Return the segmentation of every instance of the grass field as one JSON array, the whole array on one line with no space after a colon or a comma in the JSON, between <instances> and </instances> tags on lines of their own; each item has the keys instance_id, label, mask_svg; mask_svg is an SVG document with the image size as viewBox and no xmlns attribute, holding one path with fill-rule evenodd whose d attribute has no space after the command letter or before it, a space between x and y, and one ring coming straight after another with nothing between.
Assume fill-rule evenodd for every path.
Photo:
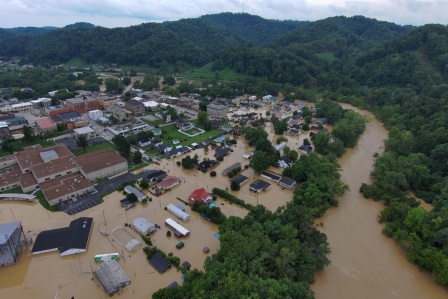
<instances>
[{"instance_id":1,"label":"grass field","mask_svg":"<svg viewBox=\"0 0 448 299\"><path fill-rule=\"evenodd\" d=\"M193 137L189 137L179 132L178 131L174 124L170 125L161 127L163 133L161 138L160 138L163 142L168 144L172 144L172 140L178 139L182 142L179 144L188 146L194 143L200 143L205 140L215 136L223 132L219 129L215 129L210 131L207 131L202 134Z\"/></svg>"},{"instance_id":2,"label":"grass field","mask_svg":"<svg viewBox=\"0 0 448 299\"><path fill-rule=\"evenodd\" d=\"M47 141L44 139L36 139L32 142L28 142L22 139L20 140L16 140L8 143L13 147L13 151L18 151L24 148L25 147L37 144L43 145L41 146L46 147L52 146L56 144L54 141L50 140L51 141ZM0 152L0 156L4 156L9 155L12 153L1 150Z\"/></svg>"},{"instance_id":3,"label":"grass field","mask_svg":"<svg viewBox=\"0 0 448 299\"><path fill-rule=\"evenodd\" d=\"M88 153L100 150L106 148L111 148L116 151L116 147L112 144L108 142L105 142L97 145L91 146L86 147L86 151L84 152L84 150L83 149L72 151L75 156L78 156L83 154L86 153Z\"/></svg>"},{"instance_id":4,"label":"grass field","mask_svg":"<svg viewBox=\"0 0 448 299\"><path fill-rule=\"evenodd\" d=\"M182 73L182 76L188 79L210 79L217 80L234 81L244 79L250 76L236 72L228 67L223 70L218 72L212 70L213 63L210 63L198 69L189 71Z\"/></svg>"}]
</instances>

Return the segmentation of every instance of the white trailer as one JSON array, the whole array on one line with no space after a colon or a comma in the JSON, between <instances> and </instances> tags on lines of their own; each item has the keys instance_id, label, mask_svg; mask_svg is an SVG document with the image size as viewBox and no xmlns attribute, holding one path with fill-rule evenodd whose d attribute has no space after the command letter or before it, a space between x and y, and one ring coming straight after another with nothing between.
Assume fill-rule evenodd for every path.
<instances>
[{"instance_id":1,"label":"white trailer","mask_svg":"<svg viewBox=\"0 0 448 299\"><path fill-rule=\"evenodd\" d=\"M189 220L190 216L186 213L181 210L177 207L172 204L170 204L167 206L167 210L174 214L178 218L184 221L185 221Z\"/></svg>"}]
</instances>

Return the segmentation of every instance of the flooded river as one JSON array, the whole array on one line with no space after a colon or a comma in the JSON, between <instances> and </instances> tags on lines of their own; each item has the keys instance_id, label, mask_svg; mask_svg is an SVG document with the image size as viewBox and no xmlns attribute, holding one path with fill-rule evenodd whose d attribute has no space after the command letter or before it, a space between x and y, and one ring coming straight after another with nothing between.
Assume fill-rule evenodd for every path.
<instances>
[{"instance_id":1,"label":"flooded river","mask_svg":"<svg viewBox=\"0 0 448 299\"><path fill-rule=\"evenodd\" d=\"M175 217L163 208L170 203L177 205L182 204L177 198L186 199L194 189L203 187L210 192L213 187L225 189L230 187L229 179L220 174L222 170L236 162L241 162L243 168L250 162L241 156L252 151L241 137L230 155L215 169L217 176L212 177L207 173L183 169L176 164L182 157L164 161L159 165L150 165L151 169L159 168L182 179L182 184L159 197L152 196L153 200L145 205L138 204L135 208L125 211L118 203L125 196L120 192L115 192L107 196L104 203L73 216L47 212L39 204L0 202L0 222L22 221L26 236L35 238L40 231L68 226L72 220L82 216L95 218L87 252L72 256L62 257L56 252L33 256L27 251L17 265L0 268L0 298L108 298L105 292L92 278L92 270L99 266L92 260L95 254L118 252L121 256L119 263L131 279L132 283L129 289L113 296L120 298L149 298L153 292L175 281L181 284L181 273L172 268L160 275L147 261L141 250L131 254L113 240L110 233L115 227L130 223L137 217L144 217L154 223L161 225L161 229L151 236L153 243L167 253L171 252L183 261L189 261L193 267L202 270L205 258L219 249L219 240L215 235L218 231L216 226L205 221L187 207L186 211L192 218L185 223L179 220L192 234L184 240L166 236L166 229L163 223L166 217ZM318 298L448 298L447 291L433 282L430 275L419 271L417 267L407 261L404 252L390 239L381 234L382 226L375 220L383 205L363 198L358 192L361 182L368 182L375 152L381 153L383 141L387 136L387 132L379 122L374 120L369 123L357 147L348 151L340 161L343 170L342 178L352 188L340 201L339 207L331 209L317 223L323 223L322 231L328 235L332 253L330 257L332 264L319 274L312 288ZM241 172L249 178L240 191L232 193L250 204L262 204L272 211L292 200L292 192L281 188L273 182L270 190L257 194L249 191L249 184L260 177L249 168ZM219 198L216 202L225 215L243 217L247 214L246 210ZM309 132L296 137L288 136L288 146L296 150L309 136ZM198 154L200 162L205 157L213 159L213 150L206 154L203 149L197 149L191 154ZM268 125L269 138L274 141L277 137L273 134L272 128ZM182 240L186 246L179 250L174 246ZM202 251L203 247L210 247L210 253L205 255ZM129 230L135 238L140 239L134 231ZM264 114L265 110L258 108L257 112ZM109 236L103 236L100 232L108 232ZM279 173L282 169L270 169Z\"/></svg>"},{"instance_id":2,"label":"flooded river","mask_svg":"<svg viewBox=\"0 0 448 299\"><path fill-rule=\"evenodd\" d=\"M422 299L448 298L448 290L435 283L430 274L419 271L418 267L408 261L404 252L394 241L382 234L382 225L377 222L377 216L383 208L383 204L367 200L358 192L362 183L369 181L374 159L373 154L383 152L383 140L387 138L387 132L379 121L374 120L372 115L364 111L360 111L344 104L344 108L351 108L372 118L360 140L357 147L349 150L339 161L342 168L342 180L350 186L350 190L340 199L339 207L331 209L320 219L315 223L324 223L320 230L327 235L332 252L330 256L331 264L316 276L316 281L312 286L317 299L378 298L384 299L391 298Z\"/></svg>"}]
</instances>

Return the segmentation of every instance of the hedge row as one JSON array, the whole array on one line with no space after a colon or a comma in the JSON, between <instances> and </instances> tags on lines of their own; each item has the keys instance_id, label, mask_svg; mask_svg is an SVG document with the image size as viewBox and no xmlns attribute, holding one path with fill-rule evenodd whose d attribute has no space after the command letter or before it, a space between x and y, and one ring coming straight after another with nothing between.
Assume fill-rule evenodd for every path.
<instances>
[{"instance_id":1,"label":"hedge row","mask_svg":"<svg viewBox=\"0 0 448 299\"><path fill-rule=\"evenodd\" d=\"M250 210L254 207L253 205L245 203L244 201L238 198L233 195L222 189L217 188L213 188L212 191L212 193L216 195L226 199L247 209Z\"/></svg>"}]
</instances>

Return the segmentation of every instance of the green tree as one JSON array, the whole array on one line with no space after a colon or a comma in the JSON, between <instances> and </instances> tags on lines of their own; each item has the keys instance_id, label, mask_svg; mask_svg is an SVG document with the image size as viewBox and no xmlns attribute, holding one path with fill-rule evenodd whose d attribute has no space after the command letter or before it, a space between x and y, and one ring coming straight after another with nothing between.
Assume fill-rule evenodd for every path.
<instances>
[{"instance_id":1,"label":"green tree","mask_svg":"<svg viewBox=\"0 0 448 299\"><path fill-rule=\"evenodd\" d=\"M141 163L142 161L142 153L140 151L136 150L134 153L133 158L134 163L137 164Z\"/></svg>"},{"instance_id":2,"label":"green tree","mask_svg":"<svg viewBox=\"0 0 448 299\"><path fill-rule=\"evenodd\" d=\"M233 180L231 180L231 182L230 187L232 191L236 191L240 190L240 185L237 181Z\"/></svg>"},{"instance_id":3,"label":"green tree","mask_svg":"<svg viewBox=\"0 0 448 299\"><path fill-rule=\"evenodd\" d=\"M84 153L86 149L86 148L88 145L88 141L86 135L82 134L80 135L79 135L76 141L78 147L83 148Z\"/></svg>"},{"instance_id":4,"label":"green tree","mask_svg":"<svg viewBox=\"0 0 448 299\"><path fill-rule=\"evenodd\" d=\"M122 81L125 86L129 86L127 85L131 84L131 78L129 77L123 77Z\"/></svg>"},{"instance_id":5,"label":"green tree","mask_svg":"<svg viewBox=\"0 0 448 299\"><path fill-rule=\"evenodd\" d=\"M261 173L261 171L266 170L271 164L271 158L266 152L260 151L255 151L251 158L249 165L253 170L259 173Z\"/></svg>"},{"instance_id":6,"label":"green tree","mask_svg":"<svg viewBox=\"0 0 448 299\"><path fill-rule=\"evenodd\" d=\"M14 150L12 146L6 138L1 144L1 147L2 151L13 153Z\"/></svg>"},{"instance_id":7,"label":"green tree","mask_svg":"<svg viewBox=\"0 0 448 299\"><path fill-rule=\"evenodd\" d=\"M166 78L165 76L163 83L168 85L171 86L175 85L176 83L176 82L175 78L171 76L167 76Z\"/></svg>"},{"instance_id":8,"label":"green tree","mask_svg":"<svg viewBox=\"0 0 448 299\"><path fill-rule=\"evenodd\" d=\"M116 147L119 153L124 157L129 157L131 145L125 137L120 135L115 135L117 136L113 137L112 141Z\"/></svg>"},{"instance_id":9,"label":"green tree","mask_svg":"<svg viewBox=\"0 0 448 299\"><path fill-rule=\"evenodd\" d=\"M116 93L116 94L120 93L124 90L124 86L123 82L118 79L114 78L106 78L105 81L106 88L107 92L112 93Z\"/></svg>"},{"instance_id":10,"label":"green tree","mask_svg":"<svg viewBox=\"0 0 448 299\"><path fill-rule=\"evenodd\" d=\"M25 141L29 142L33 142L35 136L34 135L33 129L30 126L26 125L24 126L23 127L23 132Z\"/></svg>"},{"instance_id":11,"label":"green tree","mask_svg":"<svg viewBox=\"0 0 448 299\"><path fill-rule=\"evenodd\" d=\"M278 120L275 118L273 121L274 130L275 134L280 135L281 135L286 131L288 130L288 126L286 122Z\"/></svg>"},{"instance_id":12,"label":"green tree","mask_svg":"<svg viewBox=\"0 0 448 299\"><path fill-rule=\"evenodd\" d=\"M197 154L192 158L190 155L185 156L187 157L182 158L181 163L182 167L186 169L191 169L195 168L198 164L198 158L199 158Z\"/></svg>"},{"instance_id":13,"label":"green tree","mask_svg":"<svg viewBox=\"0 0 448 299\"><path fill-rule=\"evenodd\" d=\"M200 125L204 125L208 120L209 122L209 119L207 113L208 112L203 111L199 111L197 116L198 122Z\"/></svg>"},{"instance_id":14,"label":"green tree","mask_svg":"<svg viewBox=\"0 0 448 299\"><path fill-rule=\"evenodd\" d=\"M64 124L62 123L57 123L57 131L60 132L64 131L66 129Z\"/></svg>"},{"instance_id":15,"label":"green tree","mask_svg":"<svg viewBox=\"0 0 448 299\"><path fill-rule=\"evenodd\" d=\"M139 185L142 189L148 189L149 187L149 183L145 180L144 179L142 180L141 181Z\"/></svg>"}]
</instances>

